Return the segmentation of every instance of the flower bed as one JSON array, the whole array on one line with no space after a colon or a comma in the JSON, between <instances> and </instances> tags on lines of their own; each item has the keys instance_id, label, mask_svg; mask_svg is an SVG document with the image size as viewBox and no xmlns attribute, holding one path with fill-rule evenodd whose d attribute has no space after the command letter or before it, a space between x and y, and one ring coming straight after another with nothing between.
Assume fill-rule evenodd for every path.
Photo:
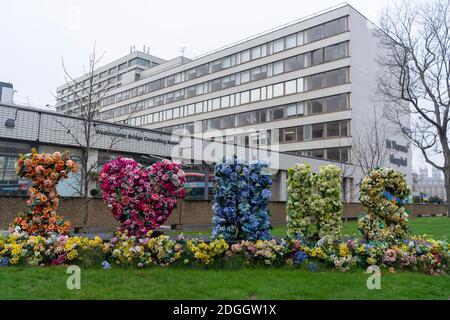
<instances>
[{"instance_id":1,"label":"flower bed","mask_svg":"<svg viewBox=\"0 0 450 320\"><path fill-rule=\"evenodd\" d=\"M207 268L235 268L260 265L273 266L289 266L307 268L313 271L319 269L335 269L343 271L358 267L365 268L370 265L386 266L390 271L399 270L408 270L424 272L431 274L445 274L449 272L450 245L444 241L437 241L427 237L413 237L396 245L385 242L367 242L361 239L322 240L314 244L303 243L298 240L283 239L278 243L274 240L243 241L231 244L220 238L207 242L196 239L187 240L181 235L174 239L164 235L153 237L151 230L145 237L139 238L118 232L110 242L104 242L99 238L91 239L62 235L49 237L31 236L23 232L15 232L7 236L0 236L0 266L35 265L43 266L63 264L96 265L106 268L113 266L128 266L141 268L155 266L183 266Z\"/></svg>"}]
</instances>

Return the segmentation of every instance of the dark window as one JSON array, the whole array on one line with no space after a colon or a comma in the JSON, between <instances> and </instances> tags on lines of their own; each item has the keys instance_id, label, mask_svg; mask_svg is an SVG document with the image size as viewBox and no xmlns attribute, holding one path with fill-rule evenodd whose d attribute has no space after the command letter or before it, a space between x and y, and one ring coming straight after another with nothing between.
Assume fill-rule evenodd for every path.
<instances>
[{"instance_id":1,"label":"dark window","mask_svg":"<svg viewBox=\"0 0 450 320\"><path fill-rule=\"evenodd\" d=\"M323 50L321 49L320 49L313 51L311 54L311 65L317 65L323 63Z\"/></svg>"},{"instance_id":2,"label":"dark window","mask_svg":"<svg viewBox=\"0 0 450 320\"><path fill-rule=\"evenodd\" d=\"M293 128L287 128L283 129L283 138L284 142L293 142L297 140L296 135L297 130L294 126Z\"/></svg>"},{"instance_id":3,"label":"dark window","mask_svg":"<svg viewBox=\"0 0 450 320\"><path fill-rule=\"evenodd\" d=\"M306 30L305 35L306 33L306 43L312 42L320 39L323 38L323 25L320 25Z\"/></svg>"},{"instance_id":4,"label":"dark window","mask_svg":"<svg viewBox=\"0 0 450 320\"><path fill-rule=\"evenodd\" d=\"M327 149L327 159L335 161L340 161L340 148L331 148Z\"/></svg>"},{"instance_id":5,"label":"dark window","mask_svg":"<svg viewBox=\"0 0 450 320\"><path fill-rule=\"evenodd\" d=\"M335 122L331 122L327 123L327 137L336 137L340 135L339 132L339 122L337 121Z\"/></svg>"},{"instance_id":6,"label":"dark window","mask_svg":"<svg viewBox=\"0 0 450 320\"><path fill-rule=\"evenodd\" d=\"M348 129L347 120L343 120L342 122L341 120L340 131L340 135L343 136L348 136Z\"/></svg>"},{"instance_id":7,"label":"dark window","mask_svg":"<svg viewBox=\"0 0 450 320\"><path fill-rule=\"evenodd\" d=\"M319 100L315 100L311 101L311 114L318 113L322 113L324 111L323 104L323 100L321 99L317 99Z\"/></svg>"},{"instance_id":8,"label":"dark window","mask_svg":"<svg viewBox=\"0 0 450 320\"><path fill-rule=\"evenodd\" d=\"M313 124L312 127L312 138L314 139L323 138L324 136L324 124L322 123L318 124Z\"/></svg>"},{"instance_id":9,"label":"dark window","mask_svg":"<svg viewBox=\"0 0 450 320\"><path fill-rule=\"evenodd\" d=\"M342 95L334 96L326 98L327 104L327 112L332 112L336 111L343 110L347 109L347 100L348 102L347 95L345 94Z\"/></svg>"},{"instance_id":10,"label":"dark window","mask_svg":"<svg viewBox=\"0 0 450 320\"><path fill-rule=\"evenodd\" d=\"M342 18L326 23L324 28L325 30L325 37L328 37L345 31L345 18Z\"/></svg>"},{"instance_id":11,"label":"dark window","mask_svg":"<svg viewBox=\"0 0 450 320\"><path fill-rule=\"evenodd\" d=\"M285 111L284 107L276 107L271 110L272 115L271 120L274 120L281 119L285 118Z\"/></svg>"},{"instance_id":12,"label":"dark window","mask_svg":"<svg viewBox=\"0 0 450 320\"><path fill-rule=\"evenodd\" d=\"M304 68L304 57L303 55L300 55L286 59L285 60L285 66L284 68L285 72L289 72Z\"/></svg>"},{"instance_id":13,"label":"dark window","mask_svg":"<svg viewBox=\"0 0 450 320\"><path fill-rule=\"evenodd\" d=\"M312 150L311 152L311 156L317 158L324 158L324 149L318 149L316 150Z\"/></svg>"}]
</instances>

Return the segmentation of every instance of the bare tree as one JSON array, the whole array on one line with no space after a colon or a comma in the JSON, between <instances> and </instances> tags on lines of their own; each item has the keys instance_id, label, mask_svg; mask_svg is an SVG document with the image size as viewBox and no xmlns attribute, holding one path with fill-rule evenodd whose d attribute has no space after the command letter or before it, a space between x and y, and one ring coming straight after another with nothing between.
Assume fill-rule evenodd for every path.
<instances>
[{"instance_id":1,"label":"bare tree","mask_svg":"<svg viewBox=\"0 0 450 320\"><path fill-rule=\"evenodd\" d=\"M99 145L98 142L102 139L102 149L109 153L117 143L123 139L119 133L124 127L120 125L114 126L113 134L109 135L97 135L95 130L102 125L98 121L101 104L106 95L115 87L115 81L109 81L103 86L96 71L103 56L98 58L96 55L95 43L93 50L89 58L89 65L83 76L75 78L71 76L62 60L62 65L65 75L67 87L71 95L73 95L73 105L77 118L70 121L64 121L55 117L55 121L57 121L66 134L70 135L78 147L81 151L80 163L80 179L71 186L78 195L84 199L83 216L83 224L84 232L88 233L88 226L89 204L92 198L91 189L97 177L99 164L98 157L93 157L94 147ZM129 113L128 117L133 114Z\"/></svg>"},{"instance_id":2,"label":"bare tree","mask_svg":"<svg viewBox=\"0 0 450 320\"><path fill-rule=\"evenodd\" d=\"M421 153L427 163L442 171L444 175L447 199L450 199L450 148L448 142L448 134L450 103L450 0L433 0L425 2L413 3L405 1L386 8L380 19L380 29L377 33L384 51L378 60L384 71L378 80L378 90L380 98L386 102L388 118L399 126L402 132ZM411 121L403 121L407 116L411 116ZM450 210L450 201L447 202Z\"/></svg>"},{"instance_id":3,"label":"bare tree","mask_svg":"<svg viewBox=\"0 0 450 320\"><path fill-rule=\"evenodd\" d=\"M374 106L372 115L363 120L359 127L354 129L352 136L352 162L361 169L362 173L366 175L375 168L383 166L387 158L388 154L386 143L387 134L383 125L383 116L378 114Z\"/></svg>"}]
</instances>

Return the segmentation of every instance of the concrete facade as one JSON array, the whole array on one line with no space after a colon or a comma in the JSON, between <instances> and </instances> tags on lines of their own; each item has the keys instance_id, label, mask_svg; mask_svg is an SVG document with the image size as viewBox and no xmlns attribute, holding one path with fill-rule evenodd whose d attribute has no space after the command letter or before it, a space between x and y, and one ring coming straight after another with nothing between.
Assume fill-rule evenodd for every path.
<instances>
[{"instance_id":1,"label":"concrete facade","mask_svg":"<svg viewBox=\"0 0 450 320\"><path fill-rule=\"evenodd\" d=\"M113 122L123 122L133 126L192 136L262 149L266 148L299 155L352 163L352 135L364 128L364 121L373 110L382 115L385 106L376 99L376 80L379 69L376 62L377 55L381 53L373 24L350 5L342 5L288 25L191 60L179 57L157 66L142 71L138 80L115 87L103 99L99 117L103 120ZM411 164L412 158L411 148L396 127L386 121L382 124L384 133L393 140L386 141L389 151L384 164L405 173L409 183L412 184ZM355 189L361 174L354 173L347 182ZM392 148L393 144L403 148Z\"/></svg>"}]
</instances>

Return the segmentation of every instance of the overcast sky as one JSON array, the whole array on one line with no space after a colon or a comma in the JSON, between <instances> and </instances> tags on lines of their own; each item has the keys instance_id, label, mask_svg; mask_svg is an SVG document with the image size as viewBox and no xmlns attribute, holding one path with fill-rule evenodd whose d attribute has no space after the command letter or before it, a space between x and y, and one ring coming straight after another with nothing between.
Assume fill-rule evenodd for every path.
<instances>
[{"instance_id":1,"label":"overcast sky","mask_svg":"<svg viewBox=\"0 0 450 320\"><path fill-rule=\"evenodd\" d=\"M236 41L341 3L341 1L325 0L222 0L176 0L156 1L130 0L126 1L102 0L69 1L53 0L16 0L12 1L2 1L0 13L1 46L0 55L0 81L12 82L16 91L15 102L37 106L54 105L55 100L52 94L58 85L64 83L64 76L61 64L62 57L69 70L76 76L81 75L95 41L97 45L97 53L105 53L102 65L110 62L128 53L130 45L135 45L137 50L141 50L144 44L150 47L150 53L165 59L171 59L182 54L180 47L186 47L185 56L190 58ZM389 0L356 0L348 2L372 21L376 22L380 11Z\"/></svg>"},{"instance_id":2,"label":"overcast sky","mask_svg":"<svg viewBox=\"0 0 450 320\"><path fill-rule=\"evenodd\" d=\"M142 50L143 45L150 46L150 53L165 59L171 59L181 54L181 48L186 47L184 55L190 59L198 55L339 4L338 0L170 0L163 1L137 0L120 1L112 0L75 0L71 1L55 0L16 0L2 2L0 9L1 48L0 53L0 81L14 83L16 103L39 107L55 104L54 94L57 87L65 82L61 64L63 57L68 70L75 76L81 75L95 41L98 55L105 53L101 65L108 63L128 53L131 45L135 45L137 50ZM346 1L373 22L377 23L380 12L391 0L350 0ZM422 161L417 157L413 167L420 165Z\"/></svg>"}]
</instances>

